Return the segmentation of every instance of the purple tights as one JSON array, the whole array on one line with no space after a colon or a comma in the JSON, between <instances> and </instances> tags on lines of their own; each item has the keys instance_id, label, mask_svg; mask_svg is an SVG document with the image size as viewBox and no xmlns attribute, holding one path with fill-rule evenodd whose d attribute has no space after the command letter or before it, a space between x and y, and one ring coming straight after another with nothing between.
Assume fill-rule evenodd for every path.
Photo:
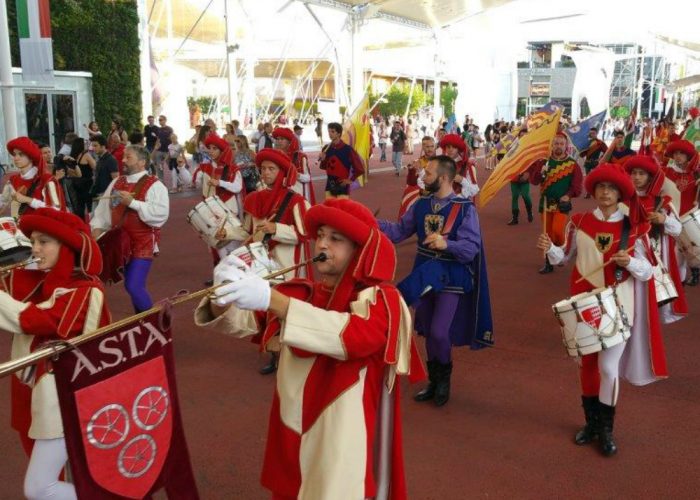
<instances>
[{"instance_id":1,"label":"purple tights","mask_svg":"<svg viewBox=\"0 0 700 500\"><path fill-rule=\"evenodd\" d=\"M433 303L430 330L426 336L426 343L427 359L430 361L437 361L443 364L449 363L451 359L451 347L450 328L460 299L460 295L455 293L446 293L442 292L433 295Z\"/></svg>"},{"instance_id":2,"label":"purple tights","mask_svg":"<svg viewBox=\"0 0 700 500\"><path fill-rule=\"evenodd\" d=\"M132 304L136 313L144 311L152 307L152 300L150 295L146 289L146 282L152 263L152 259L132 258L126 266L125 271L124 286L131 298Z\"/></svg>"}]
</instances>

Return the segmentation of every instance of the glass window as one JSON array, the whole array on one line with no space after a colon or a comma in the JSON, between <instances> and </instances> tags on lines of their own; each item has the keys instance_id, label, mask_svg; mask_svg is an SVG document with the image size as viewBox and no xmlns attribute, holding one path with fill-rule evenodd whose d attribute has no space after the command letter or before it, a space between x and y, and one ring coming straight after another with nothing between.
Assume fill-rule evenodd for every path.
<instances>
[{"instance_id":1,"label":"glass window","mask_svg":"<svg viewBox=\"0 0 700 500\"><path fill-rule=\"evenodd\" d=\"M66 133L75 131L73 98L73 94L54 94L52 97L53 123L53 131L54 143L57 148L61 144Z\"/></svg>"},{"instance_id":2,"label":"glass window","mask_svg":"<svg viewBox=\"0 0 700 500\"><path fill-rule=\"evenodd\" d=\"M38 143L50 144L47 98L47 94L31 94L27 93L25 96L25 108L27 120L27 134L29 138Z\"/></svg>"}]
</instances>

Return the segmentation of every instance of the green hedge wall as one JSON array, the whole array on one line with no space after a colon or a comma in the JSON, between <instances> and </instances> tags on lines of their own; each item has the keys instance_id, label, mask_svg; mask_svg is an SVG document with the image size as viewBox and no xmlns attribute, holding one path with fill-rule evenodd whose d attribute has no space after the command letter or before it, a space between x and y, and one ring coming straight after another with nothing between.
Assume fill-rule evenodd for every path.
<instances>
[{"instance_id":1,"label":"green hedge wall","mask_svg":"<svg viewBox=\"0 0 700 500\"><path fill-rule=\"evenodd\" d=\"M50 2L54 60L54 68L58 70L91 72L93 76L93 94L96 119L104 132L109 129L112 116L116 114L123 116L127 132L140 125L142 115L139 57L138 14L136 0L53 0ZM13 66L20 67L15 1L7 0Z\"/></svg>"}]
</instances>

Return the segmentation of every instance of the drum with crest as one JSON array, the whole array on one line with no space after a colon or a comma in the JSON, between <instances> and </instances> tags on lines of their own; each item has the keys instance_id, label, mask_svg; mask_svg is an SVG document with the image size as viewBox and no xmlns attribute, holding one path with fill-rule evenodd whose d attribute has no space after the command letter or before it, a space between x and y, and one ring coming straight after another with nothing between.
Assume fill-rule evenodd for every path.
<instances>
[{"instance_id":1,"label":"drum with crest","mask_svg":"<svg viewBox=\"0 0 700 500\"><path fill-rule=\"evenodd\" d=\"M31 244L29 240L18 228L15 219L11 217L0 217L0 266L4 266L14 264L27 260L31 255Z\"/></svg>"},{"instance_id":2,"label":"drum with crest","mask_svg":"<svg viewBox=\"0 0 700 500\"><path fill-rule=\"evenodd\" d=\"M700 267L700 209L695 209L680 217L680 221L682 225L682 231L677 241L681 252L683 253L688 263L692 267Z\"/></svg>"},{"instance_id":3,"label":"drum with crest","mask_svg":"<svg viewBox=\"0 0 700 500\"><path fill-rule=\"evenodd\" d=\"M280 265L270 257L266 248L262 242L255 242L239 247L230 253L234 255L247 264L254 273L261 277L265 277L274 272L281 269ZM284 281L284 274L269 281L274 284L280 283Z\"/></svg>"},{"instance_id":4,"label":"drum with crest","mask_svg":"<svg viewBox=\"0 0 700 500\"><path fill-rule=\"evenodd\" d=\"M622 343L630 337L631 331L628 319L614 287L596 289L590 292L582 293L556 303L551 307L561 327L564 346L570 356L575 357L595 353Z\"/></svg>"}]
</instances>

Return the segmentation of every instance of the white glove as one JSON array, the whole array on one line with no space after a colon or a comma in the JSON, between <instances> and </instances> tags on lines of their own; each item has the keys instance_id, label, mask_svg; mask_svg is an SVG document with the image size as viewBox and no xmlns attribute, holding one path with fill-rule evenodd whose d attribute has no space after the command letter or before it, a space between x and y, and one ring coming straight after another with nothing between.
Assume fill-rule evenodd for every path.
<instances>
[{"instance_id":1,"label":"white glove","mask_svg":"<svg viewBox=\"0 0 700 500\"><path fill-rule=\"evenodd\" d=\"M240 309L258 311L264 311L268 309L270 304L271 290L269 282L258 276L252 273L247 273L243 278L231 283L224 284L214 291L215 296L214 303L219 306L223 307L232 304Z\"/></svg>"},{"instance_id":2,"label":"white glove","mask_svg":"<svg viewBox=\"0 0 700 500\"><path fill-rule=\"evenodd\" d=\"M248 273L249 269L245 262L236 256L232 254L227 256L218 263L214 270L213 281L214 285L219 285L226 282L234 282L243 279Z\"/></svg>"}]
</instances>

